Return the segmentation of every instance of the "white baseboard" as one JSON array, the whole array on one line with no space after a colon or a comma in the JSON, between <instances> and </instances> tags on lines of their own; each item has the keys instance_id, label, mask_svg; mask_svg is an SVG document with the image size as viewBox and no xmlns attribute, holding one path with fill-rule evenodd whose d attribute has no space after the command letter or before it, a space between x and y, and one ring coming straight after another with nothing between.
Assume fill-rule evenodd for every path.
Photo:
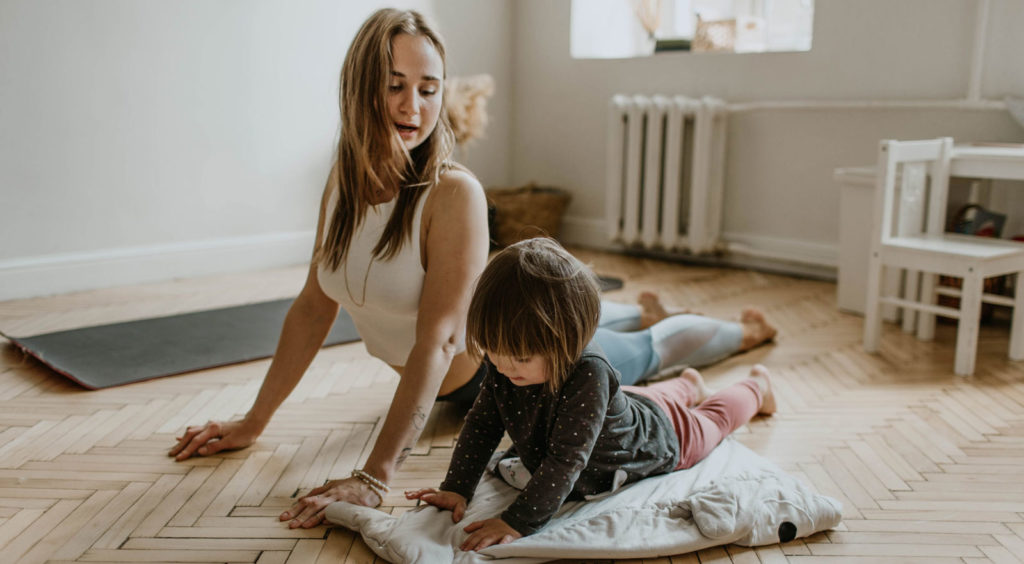
<instances>
[{"instance_id":1,"label":"white baseboard","mask_svg":"<svg viewBox=\"0 0 1024 564\"><path fill-rule=\"evenodd\" d=\"M727 248L730 254L747 256L783 262L789 262L820 267L836 268L838 264L838 244L829 244L813 243L801 240L779 238L743 233L725 232L722 236L722 240L726 242Z\"/></svg>"},{"instance_id":2,"label":"white baseboard","mask_svg":"<svg viewBox=\"0 0 1024 564\"><path fill-rule=\"evenodd\" d=\"M107 249L85 252L22 258L0 261L0 301L33 297L124 285L230 272L250 271L298 264L309 261L313 243L313 230L298 232L284 232L246 237L228 238L166 245Z\"/></svg>"}]
</instances>

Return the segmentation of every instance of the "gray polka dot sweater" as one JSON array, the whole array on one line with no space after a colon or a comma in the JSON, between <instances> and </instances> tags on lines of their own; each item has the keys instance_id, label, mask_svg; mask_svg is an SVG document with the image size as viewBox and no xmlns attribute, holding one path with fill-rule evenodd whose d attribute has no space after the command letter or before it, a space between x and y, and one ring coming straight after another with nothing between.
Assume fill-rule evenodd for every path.
<instances>
[{"instance_id":1,"label":"gray polka dot sweater","mask_svg":"<svg viewBox=\"0 0 1024 564\"><path fill-rule=\"evenodd\" d=\"M668 417L649 399L620 391L617 374L600 352L588 347L557 395L553 397L544 384L521 387L514 385L489 362L479 395L467 416L441 489L456 492L470 500L491 456L506 431L517 453L532 476L529 484L500 517L523 535L531 534L545 525L566 500L609 491L616 469L627 472L627 483L652 475L670 472L679 461L679 443Z\"/></svg>"}]
</instances>

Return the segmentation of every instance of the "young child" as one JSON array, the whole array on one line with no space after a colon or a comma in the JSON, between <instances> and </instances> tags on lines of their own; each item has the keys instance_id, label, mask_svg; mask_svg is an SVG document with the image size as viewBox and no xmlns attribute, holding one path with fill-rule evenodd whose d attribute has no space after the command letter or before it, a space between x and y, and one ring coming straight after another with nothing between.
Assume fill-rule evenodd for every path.
<instances>
[{"instance_id":1,"label":"young child","mask_svg":"<svg viewBox=\"0 0 1024 564\"><path fill-rule=\"evenodd\" d=\"M759 413L771 414L775 409L768 370L758 364L748 379L710 396L699 373L689 368L680 376L645 387L620 386L617 375L599 349L589 344L600 317L599 291L590 270L552 240L537 238L514 244L496 255L484 271L471 301L467 326L467 345L479 354L486 354L487 371L479 394L464 423L444 482L438 487L406 492L406 496L452 511L453 522L460 521L493 452L506 431L531 478L516 500L498 517L468 524L462 550L476 550L529 535L543 527L566 500L609 491L617 469L626 472L626 484L650 476L690 467L704 458L724 437Z\"/></svg>"}]
</instances>

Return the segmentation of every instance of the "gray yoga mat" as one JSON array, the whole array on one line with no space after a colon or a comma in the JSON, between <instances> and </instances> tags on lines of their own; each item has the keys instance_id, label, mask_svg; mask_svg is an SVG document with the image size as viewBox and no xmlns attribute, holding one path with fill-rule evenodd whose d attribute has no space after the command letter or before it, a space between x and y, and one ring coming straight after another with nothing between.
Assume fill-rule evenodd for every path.
<instances>
[{"instance_id":1,"label":"gray yoga mat","mask_svg":"<svg viewBox=\"0 0 1024 564\"><path fill-rule=\"evenodd\" d=\"M89 389L101 389L155 378L270 357L274 353L285 315L293 299L284 299L240 306L56 332L27 337L4 336L17 346L59 373ZM325 346L360 340L351 319L343 309L325 341Z\"/></svg>"},{"instance_id":2,"label":"gray yoga mat","mask_svg":"<svg viewBox=\"0 0 1024 564\"><path fill-rule=\"evenodd\" d=\"M607 291L611 291L619 289L623 287L623 283L622 279L606 276L599 276L597 278L599 287L602 292Z\"/></svg>"}]
</instances>

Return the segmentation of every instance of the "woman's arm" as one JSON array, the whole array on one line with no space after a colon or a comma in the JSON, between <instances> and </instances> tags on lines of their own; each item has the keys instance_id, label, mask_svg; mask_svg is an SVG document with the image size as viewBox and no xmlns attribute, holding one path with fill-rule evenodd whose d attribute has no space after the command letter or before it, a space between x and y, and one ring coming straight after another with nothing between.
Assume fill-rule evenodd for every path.
<instances>
[{"instance_id":1,"label":"woman's arm","mask_svg":"<svg viewBox=\"0 0 1024 564\"><path fill-rule=\"evenodd\" d=\"M376 443L363 470L387 482L391 480L397 468L404 460L422 431L442 381L464 337L467 312L477 279L486 265L488 246L486 201L480 183L467 172L451 171L444 175L440 184L434 188L426 220L425 257L425 277L419 306L416 330L416 342L410 353L402 377Z\"/></svg>"},{"instance_id":2,"label":"woman's arm","mask_svg":"<svg viewBox=\"0 0 1024 564\"><path fill-rule=\"evenodd\" d=\"M254 405L242 420L225 422L211 421L203 425L189 426L168 454L180 461L195 455L205 456L224 450L244 448L253 444L265 428L272 416L301 379L329 332L338 314L339 305L322 292L317 279L317 265L311 261L305 285L287 313L275 353ZM332 169L322 198L316 235L318 241L322 237L327 204L337 176Z\"/></svg>"},{"instance_id":3,"label":"woman's arm","mask_svg":"<svg viewBox=\"0 0 1024 564\"><path fill-rule=\"evenodd\" d=\"M418 310L415 344L410 353L400 381L376 442L363 468L365 472L386 483L391 481L422 431L435 400L442 381L463 338L468 307L476 281L486 264L488 245L485 196L478 181L466 172L448 172L432 191L424 215L426 234L424 242L426 272ZM332 502L342 500L368 505L380 502L377 496L359 480L349 478L333 481L312 491L280 516L282 520L292 519L291 527L311 527L323 521L323 509Z\"/></svg>"}]
</instances>

